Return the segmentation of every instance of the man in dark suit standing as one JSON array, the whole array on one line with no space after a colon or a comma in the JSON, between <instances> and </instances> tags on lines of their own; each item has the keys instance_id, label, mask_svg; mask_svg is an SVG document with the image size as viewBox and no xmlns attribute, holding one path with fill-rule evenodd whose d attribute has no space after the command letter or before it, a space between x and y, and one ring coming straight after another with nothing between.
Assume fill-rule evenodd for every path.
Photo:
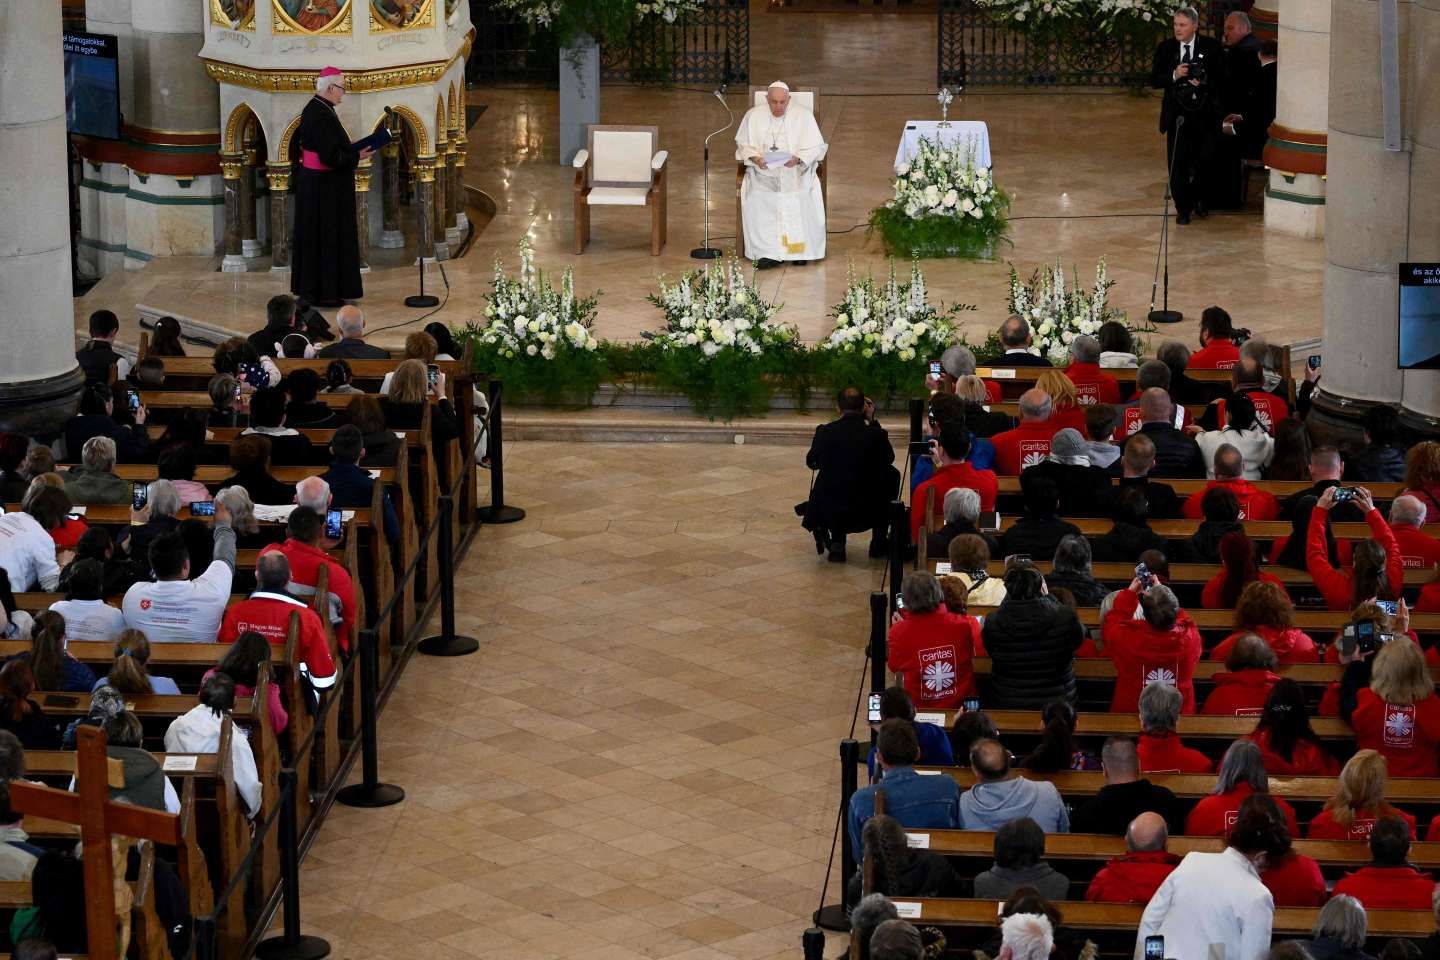
<instances>
[{"instance_id":1,"label":"man in dark suit standing","mask_svg":"<svg viewBox=\"0 0 1440 960\"><path fill-rule=\"evenodd\" d=\"M888 504L899 494L900 475L893 465L894 453L886 431L875 420L874 405L858 388L850 387L841 391L837 399L840 418L817 428L805 463L817 472L807 502L796 507L805 528L813 533L818 554L828 550L830 562L846 562L846 534L872 529L870 556L884 556L888 549L886 533Z\"/></svg>"},{"instance_id":2,"label":"man in dark suit standing","mask_svg":"<svg viewBox=\"0 0 1440 960\"><path fill-rule=\"evenodd\" d=\"M1275 119L1277 90L1277 44L1273 39L1261 43L1254 80L1248 101L1235 106L1222 122L1222 134L1234 136L1240 148L1240 155L1249 159L1259 159L1268 136L1268 128Z\"/></svg>"},{"instance_id":3,"label":"man in dark suit standing","mask_svg":"<svg viewBox=\"0 0 1440 960\"><path fill-rule=\"evenodd\" d=\"M1188 224L1192 213L1203 218L1209 214L1204 200L1208 193L1215 138L1218 131L1218 100L1225 88L1224 58L1220 43L1213 38L1198 35L1199 16L1195 8L1187 6L1176 11L1173 16L1174 37L1159 43L1152 62L1151 87L1165 90L1158 129L1167 135L1167 159L1173 172L1170 187L1175 202L1177 224Z\"/></svg>"}]
</instances>

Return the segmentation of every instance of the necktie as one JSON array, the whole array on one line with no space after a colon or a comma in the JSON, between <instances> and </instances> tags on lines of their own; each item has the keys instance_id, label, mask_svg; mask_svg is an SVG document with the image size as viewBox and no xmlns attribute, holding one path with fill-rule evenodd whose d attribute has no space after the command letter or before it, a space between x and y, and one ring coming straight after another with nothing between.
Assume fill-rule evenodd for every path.
<instances>
[{"instance_id":1,"label":"necktie","mask_svg":"<svg viewBox=\"0 0 1440 960\"><path fill-rule=\"evenodd\" d=\"M1182 44L1183 55L1182 56L1182 63L1187 63L1191 62L1191 46L1189 42Z\"/></svg>"}]
</instances>

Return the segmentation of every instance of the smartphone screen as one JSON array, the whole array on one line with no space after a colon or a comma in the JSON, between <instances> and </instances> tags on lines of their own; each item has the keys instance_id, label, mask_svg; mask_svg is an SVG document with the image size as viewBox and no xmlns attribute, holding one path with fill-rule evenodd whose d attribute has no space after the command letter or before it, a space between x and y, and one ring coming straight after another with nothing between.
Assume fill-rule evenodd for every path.
<instances>
[{"instance_id":1,"label":"smartphone screen","mask_svg":"<svg viewBox=\"0 0 1440 960\"><path fill-rule=\"evenodd\" d=\"M1144 955L1147 960L1164 960L1165 954L1165 948L1164 937L1159 935L1146 936L1144 948Z\"/></svg>"},{"instance_id":2,"label":"smartphone screen","mask_svg":"<svg viewBox=\"0 0 1440 960\"><path fill-rule=\"evenodd\" d=\"M439 370L437 365L431 363L427 368L427 381L429 388L433 389L438 381Z\"/></svg>"},{"instance_id":3,"label":"smartphone screen","mask_svg":"<svg viewBox=\"0 0 1440 960\"><path fill-rule=\"evenodd\" d=\"M877 693L870 693L868 700L868 707L867 720L871 723L877 723L881 722L880 704L882 695Z\"/></svg>"},{"instance_id":4,"label":"smartphone screen","mask_svg":"<svg viewBox=\"0 0 1440 960\"><path fill-rule=\"evenodd\" d=\"M1376 606L1383 610L1389 615L1394 616L1398 614L1398 601L1394 600L1375 600Z\"/></svg>"},{"instance_id":5,"label":"smartphone screen","mask_svg":"<svg viewBox=\"0 0 1440 960\"><path fill-rule=\"evenodd\" d=\"M977 712L980 708L980 702L978 698L970 697L972 698L965 698L962 702L962 708L965 713Z\"/></svg>"},{"instance_id":6,"label":"smartphone screen","mask_svg":"<svg viewBox=\"0 0 1440 960\"><path fill-rule=\"evenodd\" d=\"M329 539L336 540L340 539L342 530L342 512L339 510L329 510L326 515L325 530L326 535Z\"/></svg>"},{"instance_id":7,"label":"smartphone screen","mask_svg":"<svg viewBox=\"0 0 1440 960\"><path fill-rule=\"evenodd\" d=\"M213 517L215 514L215 505L213 501L201 501L189 503L191 516L202 517Z\"/></svg>"},{"instance_id":8,"label":"smartphone screen","mask_svg":"<svg viewBox=\"0 0 1440 960\"><path fill-rule=\"evenodd\" d=\"M930 360L929 365L930 377L939 378L942 374L943 370L941 361L937 360Z\"/></svg>"},{"instance_id":9,"label":"smartphone screen","mask_svg":"<svg viewBox=\"0 0 1440 960\"><path fill-rule=\"evenodd\" d=\"M1182 404L1175 404L1174 427L1179 430L1183 425L1184 422L1185 410Z\"/></svg>"},{"instance_id":10,"label":"smartphone screen","mask_svg":"<svg viewBox=\"0 0 1440 960\"><path fill-rule=\"evenodd\" d=\"M1373 621L1362 621L1356 625L1357 648L1363 652L1370 652L1377 648Z\"/></svg>"},{"instance_id":11,"label":"smartphone screen","mask_svg":"<svg viewBox=\"0 0 1440 960\"><path fill-rule=\"evenodd\" d=\"M1311 370L1319 369L1321 365L1321 355L1310 355L1307 359L1307 365Z\"/></svg>"},{"instance_id":12,"label":"smartphone screen","mask_svg":"<svg viewBox=\"0 0 1440 960\"><path fill-rule=\"evenodd\" d=\"M132 508L137 511L142 510L148 501L148 484L141 481L132 481Z\"/></svg>"},{"instance_id":13,"label":"smartphone screen","mask_svg":"<svg viewBox=\"0 0 1440 960\"><path fill-rule=\"evenodd\" d=\"M902 593L896 593L894 597L894 608L898 611L903 611L905 607Z\"/></svg>"},{"instance_id":14,"label":"smartphone screen","mask_svg":"<svg viewBox=\"0 0 1440 960\"><path fill-rule=\"evenodd\" d=\"M138 412L141 402L139 394L131 390L128 394L128 401L129 409L132 414Z\"/></svg>"}]
</instances>

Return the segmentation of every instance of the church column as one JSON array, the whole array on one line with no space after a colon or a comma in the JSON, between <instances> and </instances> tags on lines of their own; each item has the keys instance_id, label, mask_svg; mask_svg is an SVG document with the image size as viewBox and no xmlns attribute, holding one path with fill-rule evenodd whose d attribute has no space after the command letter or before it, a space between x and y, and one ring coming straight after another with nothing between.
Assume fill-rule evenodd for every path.
<instances>
[{"instance_id":1,"label":"church column","mask_svg":"<svg viewBox=\"0 0 1440 960\"><path fill-rule=\"evenodd\" d=\"M289 189L291 165L287 163L274 163L266 165L269 190L269 233L271 244L271 272L290 272Z\"/></svg>"},{"instance_id":2,"label":"church column","mask_svg":"<svg viewBox=\"0 0 1440 960\"><path fill-rule=\"evenodd\" d=\"M355 185L358 257L361 273L367 273L371 269L368 262L369 240L369 202L372 165L369 159L360 162L355 171Z\"/></svg>"},{"instance_id":3,"label":"church column","mask_svg":"<svg viewBox=\"0 0 1440 960\"><path fill-rule=\"evenodd\" d=\"M467 195L464 184L464 169L466 164L468 149L468 139L463 132L457 132L455 158L456 180L458 195L461 199L456 218L456 223L463 234L468 231L469 225L464 199Z\"/></svg>"},{"instance_id":4,"label":"church column","mask_svg":"<svg viewBox=\"0 0 1440 960\"><path fill-rule=\"evenodd\" d=\"M60 5L54 2L0 3L0 112L0 211L0 302L5 303L5 333L10 342L24 347L0 352L0 429L39 433L60 427L75 411L83 376L75 361L75 323L72 303L70 221L65 168L67 153Z\"/></svg>"},{"instance_id":5,"label":"church column","mask_svg":"<svg viewBox=\"0 0 1440 960\"><path fill-rule=\"evenodd\" d=\"M418 256L426 260L438 259L439 253L436 248L434 227L435 219L435 177L436 157L416 156L412 162L412 174L414 178L414 206L418 228L417 235Z\"/></svg>"},{"instance_id":6,"label":"church column","mask_svg":"<svg viewBox=\"0 0 1440 960\"><path fill-rule=\"evenodd\" d=\"M239 187L241 253L244 258L249 259L261 256L263 252L262 246L258 238L256 204L255 180L257 169L257 158L255 148L247 148L243 154L243 160L240 172Z\"/></svg>"},{"instance_id":7,"label":"church column","mask_svg":"<svg viewBox=\"0 0 1440 960\"><path fill-rule=\"evenodd\" d=\"M434 254L437 259L449 259L449 246L447 241L446 220L449 199L447 189L446 156L448 152L448 141L441 139L436 146L436 155L433 162L432 177L433 202L432 207L432 234L434 238Z\"/></svg>"},{"instance_id":8,"label":"church column","mask_svg":"<svg viewBox=\"0 0 1440 960\"><path fill-rule=\"evenodd\" d=\"M1440 371L1397 371L1397 263L1440 259L1440 200L1434 187L1440 174L1440 122L1434 105L1440 104L1440 59L1434 52L1440 36L1440 0L1398 4L1401 150L1387 150L1384 144L1379 9L1377 0L1332 0L1331 33L1348 41L1331 45L1327 169L1344 188L1326 198L1324 329L1325 363L1311 422L1338 432L1341 438L1358 437L1358 419L1375 403L1401 403L1402 417L1413 427L1433 431L1440 427Z\"/></svg>"},{"instance_id":9,"label":"church column","mask_svg":"<svg viewBox=\"0 0 1440 960\"><path fill-rule=\"evenodd\" d=\"M243 154L229 154L221 153L220 160L223 182L224 216L224 257L221 268L223 272L246 272L247 268L243 255L242 232L242 190Z\"/></svg>"},{"instance_id":10,"label":"church column","mask_svg":"<svg viewBox=\"0 0 1440 960\"><path fill-rule=\"evenodd\" d=\"M445 159L446 163L447 191L446 235L448 243L453 247L458 247L463 238L463 232L460 227L460 214L463 207L463 191L460 181L460 170L458 165L459 149L458 144L452 135Z\"/></svg>"},{"instance_id":11,"label":"church column","mask_svg":"<svg viewBox=\"0 0 1440 960\"><path fill-rule=\"evenodd\" d=\"M1280 0L1279 49L1276 115L1262 158L1268 168L1264 221L1267 229L1302 237L1324 236L1325 211L1331 0Z\"/></svg>"},{"instance_id":12,"label":"church column","mask_svg":"<svg viewBox=\"0 0 1440 960\"><path fill-rule=\"evenodd\" d=\"M398 141L393 141L381 149L382 232L379 242L380 247L390 249L404 248L404 238L400 225L400 170L399 145Z\"/></svg>"}]
</instances>

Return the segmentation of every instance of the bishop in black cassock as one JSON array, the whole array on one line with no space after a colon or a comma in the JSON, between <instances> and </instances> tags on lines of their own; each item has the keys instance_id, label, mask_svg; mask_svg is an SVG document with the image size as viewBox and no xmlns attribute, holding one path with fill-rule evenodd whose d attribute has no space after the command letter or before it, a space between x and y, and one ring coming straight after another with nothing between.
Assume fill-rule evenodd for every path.
<instances>
[{"instance_id":1,"label":"bishop in black cassock","mask_svg":"<svg viewBox=\"0 0 1440 960\"><path fill-rule=\"evenodd\" d=\"M359 261L354 172L359 161L370 155L371 150L357 151L334 109L344 95L343 77L338 69L327 66L320 74L316 94L303 109L297 135L301 164L297 179L292 256L292 293L319 305L339 305L340 301L360 299L363 295Z\"/></svg>"}]
</instances>

